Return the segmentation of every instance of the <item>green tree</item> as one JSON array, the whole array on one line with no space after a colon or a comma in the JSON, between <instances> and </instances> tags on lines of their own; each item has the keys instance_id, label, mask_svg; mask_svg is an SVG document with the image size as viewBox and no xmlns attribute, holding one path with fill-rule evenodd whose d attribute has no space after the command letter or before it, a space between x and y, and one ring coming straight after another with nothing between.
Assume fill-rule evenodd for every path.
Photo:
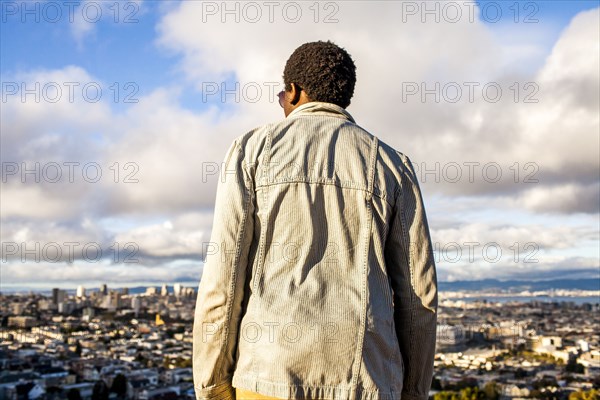
<instances>
[{"instance_id":1,"label":"green tree","mask_svg":"<svg viewBox=\"0 0 600 400\"><path fill-rule=\"evenodd\" d=\"M515 371L515 379L521 379L526 377L528 372L521 368L517 368Z\"/></svg>"},{"instance_id":2,"label":"green tree","mask_svg":"<svg viewBox=\"0 0 600 400\"><path fill-rule=\"evenodd\" d=\"M114 379L112 383L111 390L109 391L116 393L118 398L121 399L125 399L127 395L127 378L122 374L117 374Z\"/></svg>"},{"instance_id":3,"label":"green tree","mask_svg":"<svg viewBox=\"0 0 600 400\"><path fill-rule=\"evenodd\" d=\"M450 391L443 391L436 393L433 397L434 400L459 400L458 394L456 392Z\"/></svg>"},{"instance_id":4,"label":"green tree","mask_svg":"<svg viewBox=\"0 0 600 400\"><path fill-rule=\"evenodd\" d=\"M572 359L566 364L565 369L568 372L577 373L581 374L585 372L585 367L581 364L576 362L576 361Z\"/></svg>"},{"instance_id":5,"label":"green tree","mask_svg":"<svg viewBox=\"0 0 600 400\"><path fill-rule=\"evenodd\" d=\"M53 398L53 396L56 396L62 392L62 390L60 387L53 385L46 388L46 392L48 395L52 395L49 397Z\"/></svg>"},{"instance_id":6,"label":"green tree","mask_svg":"<svg viewBox=\"0 0 600 400\"><path fill-rule=\"evenodd\" d=\"M82 347L79 340L76 343L75 349L75 353L79 356L81 356L82 352Z\"/></svg>"},{"instance_id":7,"label":"green tree","mask_svg":"<svg viewBox=\"0 0 600 400\"><path fill-rule=\"evenodd\" d=\"M76 388L71 388L67 393L67 399L70 400L82 400L79 390L75 389Z\"/></svg>"},{"instance_id":8,"label":"green tree","mask_svg":"<svg viewBox=\"0 0 600 400\"><path fill-rule=\"evenodd\" d=\"M179 368L187 368L192 367L192 360L179 357L178 357L175 362L175 366Z\"/></svg>"},{"instance_id":9,"label":"green tree","mask_svg":"<svg viewBox=\"0 0 600 400\"><path fill-rule=\"evenodd\" d=\"M487 400L496 400L499 398L500 390L499 386L495 381L491 381L484 385L483 391Z\"/></svg>"},{"instance_id":10,"label":"green tree","mask_svg":"<svg viewBox=\"0 0 600 400\"><path fill-rule=\"evenodd\" d=\"M595 400L600 399L600 391L595 389L592 389L588 391L580 391L574 392L569 395L569 400Z\"/></svg>"},{"instance_id":11,"label":"green tree","mask_svg":"<svg viewBox=\"0 0 600 400\"><path fill-rule=\"evenodd\" d=\"M475 400L484 399L485 397L484 393L480 391L479 391L478 387L469 387L462 389L460 392L460 400Z\"/></svg>"},{"instance_id":12,"label":"green tree","mask_svg":"<svg viewBox=\"0 0 600 400\"><path fill-rule=\"evenodd\" d=\"M108 400L109 398L109 391L107 386L103 380L100 380L94 384L91 400Z\"/></svg>"}]
</instances>

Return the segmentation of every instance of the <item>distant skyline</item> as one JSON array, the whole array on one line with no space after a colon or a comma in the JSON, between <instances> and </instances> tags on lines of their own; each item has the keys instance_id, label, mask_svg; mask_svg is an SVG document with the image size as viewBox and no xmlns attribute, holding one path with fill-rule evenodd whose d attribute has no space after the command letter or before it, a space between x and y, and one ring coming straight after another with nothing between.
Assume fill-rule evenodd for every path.
<instances>
[{"instance_id":1,"label":"distant skyline","mask_svg":"<svg viewBox=\"0 0 600 400\"><path fill-rule=\"evenodd\" d=\"M330 39L350 52L357 64L357 88L348 110L359 124L411 158L417 170L436 252L439 281L495 279L600 279L600 115L600 42L600 9L597 1L493 2L426 2L432 9L420 9L422 2L378 1L326 2L278 2L271 10L261 2L229 2L229 11L220 9L222 2L177 1L157 2L136 0L117 3L88 1L69 6L62 2L30 2L29 11L19 2L1 2L0 69L2 76L0 119L2 174L0 197L0 291L16 287L74 287L92 282L116 282L123 287L144 282L181 282L188 286L197 286L211 231L218 169L232 140L255 127L284 117L274 95L281 89L283 67L291 52L303 42Z\"/></svg>"},{"instance_id":2,"label":"distant skyline","mask_svg":"<svg viewBox=\"0 0 600 400\"><path fill-rule=\"evenodd\" d=\"M561 291L569 291L600 292L600 279L572 279L550 280L502 280L492 279L456 281L451 282L443 281L439 282L439 290L443 293L451 293L455 291L462 291L477 292L484 291L488 292L493 289L508 290L515 292L520 292L524 290L537 291L546 291L550 290ZM28 286L24 287L4 287L3 294L35 292L36 293L49 293L56 288L75 294L78 288L82 286L88 296L91 292L101 292L103 285L107 285L107 291L114 290L119 291L126 289L131 294L144 293L148 287L160 288L165 284L169 293L174 293L174 286L178 284L182 287L197 289L198 282L138 282L128 286L122 286L118 283L114 283L115 287L105 283L99 284L90 283L86 285L81 284L74 286L67 284L50 287L41 285L37 287Z\"/></svg>"}]
</instances>

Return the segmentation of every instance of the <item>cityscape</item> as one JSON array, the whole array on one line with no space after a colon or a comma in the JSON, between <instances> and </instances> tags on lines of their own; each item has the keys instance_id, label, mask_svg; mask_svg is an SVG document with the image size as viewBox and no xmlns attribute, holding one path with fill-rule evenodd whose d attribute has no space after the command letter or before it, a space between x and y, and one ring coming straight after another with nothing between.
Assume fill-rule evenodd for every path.
<instances>
[{"instance_id":1,"label":"cityscape","mask_svg":"<svg viewBox=\"0 0 600 400\"><path fill-rule=\"evenodd\" d=\"M404 211L421 199L434 256L439 293L434 372L427 400L600 400L600 0L421 0L292 1L0 0L0 400L195 400L193 364L194 317L200 277L208 256L220 252L251 262L255 247L231 253L226 237L253 235L276 251L257 252L258 256L281 254L290 261L308 260L303 248L323 248L322 259L328 262L339 250L361 250L332 232L325 244L314 238L318 228L337 226L332 216L311 211L297 221L316 223L308 229L290 224L287 236L269 224L276 219L298 214L287 200L304 190L282 174L277 182L294 184L287 190L247 190L218 192L234 163L249 176L270 178L279 154L289 173L311 175L305 204L318 205L322 184L349 181L343 186L373 194L402 218L386 227L420 240L422 231ZM342 108L353 118L329 133L332 140L323 146L305 138L321 136L285 118L307 101L324 101L318 129L329 129L326 108ZM357 128L377 137L380 150L385 146L406 157L408 174L391 174L380 168L398 158L390 151L376 151L354 163L352 156L367 136L343 137ZM382 223L383 208L354 209L345 194L332 201L345 210L341 224L352 227L352 217L370 214L375 225ZM319 42L332 42L352 58L335 51L319 62L318 51L292 57L303 45ZM258 127L279 126L291 126L265 135L264 146L247 146ZM399 189L407 185L420 189L407 197ZM406 384L404 398L384 400L415 400ZM379 239L361 244L372 250ZM295 84L301 100L288 90ZM240 212L223 212L237 204ZM376 168L362 168L374 159Z\"/></svg>"},{"instance_id":2,"label":"cityscape","mask_svg":"<svg viewBox=\"0 0 600 400\"><path fill-rule=\"evenodd\" d=\"M74 290L55 288L46 293L0 293L0 399L195 399L192 369L192 328L197 288L176 284L170 285L113 289L104 284L94 290L79 286ZM473 292L449 291L440 293L434 377L430 393L430 399L598 399L600 395L600 291L580 290L515 293L499 296L484 292L475 297Z\"/></svg>"}]
</instances>

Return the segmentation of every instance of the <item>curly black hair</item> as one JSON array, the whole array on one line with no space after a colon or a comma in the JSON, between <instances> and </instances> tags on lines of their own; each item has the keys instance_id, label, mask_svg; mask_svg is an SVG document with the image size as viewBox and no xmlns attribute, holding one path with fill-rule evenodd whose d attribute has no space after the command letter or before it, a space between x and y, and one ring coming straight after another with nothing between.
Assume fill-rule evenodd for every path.
<instances>
[{"instance_id":1,"label":"curly black hair","mask_svg":"<svg viewBox=\"0 0 600 400\"><path fill-rule=\"evenodd\" d=\"M286 90L291 90L291 83L295 83L304 90L311 101L329 102L344 108L348 107L353 96L356 79L356 67L350 55L342 48L328 40L327 42L320 41L303 44L294 51L287 61L284 69L283 78Z\"/></svg>"}]
</instances>

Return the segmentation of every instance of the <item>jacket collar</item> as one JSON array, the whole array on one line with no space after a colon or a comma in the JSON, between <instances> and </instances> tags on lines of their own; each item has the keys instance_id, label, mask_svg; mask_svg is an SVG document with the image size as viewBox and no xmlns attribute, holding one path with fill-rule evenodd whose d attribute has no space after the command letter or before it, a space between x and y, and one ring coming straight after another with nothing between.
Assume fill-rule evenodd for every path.
<instances>
[{"instance_id":1,"label":"jacket collar","mask_svg":"<svg viewBox=\"0 0 600 400\"><path fill-rule=\"evenodd\" d=\"M335 104L331 103L323 102L319 102L313 101L300 105L289 114L288 113L288 117L307 114L325 115L329 115L340 118L346 119L354 123L355 123L354 117L343 108Z\"/></svg>"}]
</instances>

